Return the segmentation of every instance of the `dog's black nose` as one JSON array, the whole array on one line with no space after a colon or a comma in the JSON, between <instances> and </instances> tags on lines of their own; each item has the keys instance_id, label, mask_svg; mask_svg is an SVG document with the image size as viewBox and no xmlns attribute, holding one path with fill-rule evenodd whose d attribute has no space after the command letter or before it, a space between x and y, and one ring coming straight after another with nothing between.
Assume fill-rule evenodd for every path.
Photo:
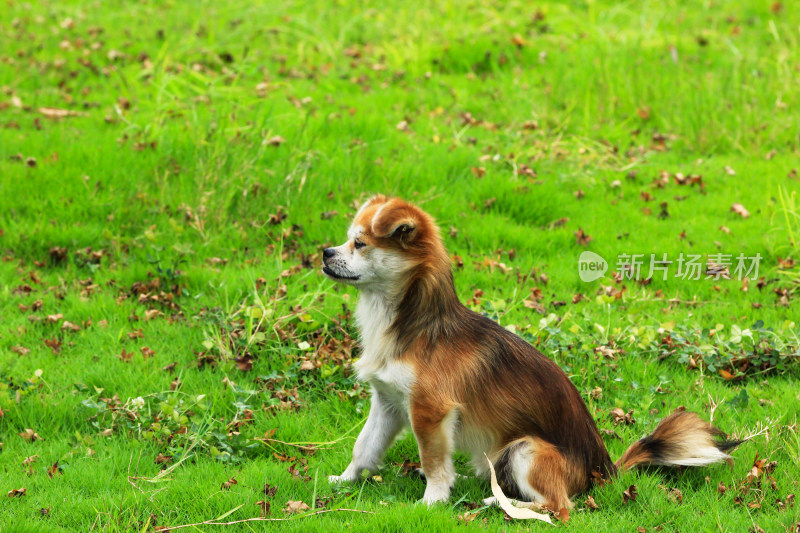
<instances>
[{"instance_id":1,"label":"dog's black nose","mask_svg":"<svg viewBox=\"0 0 800 533\"><path fill-rule=\"evenodd\" d=\"M323 258L327 259L335 255L335 250L332 248L326 248L323 252Z\"/></svg>"}]
</instances>

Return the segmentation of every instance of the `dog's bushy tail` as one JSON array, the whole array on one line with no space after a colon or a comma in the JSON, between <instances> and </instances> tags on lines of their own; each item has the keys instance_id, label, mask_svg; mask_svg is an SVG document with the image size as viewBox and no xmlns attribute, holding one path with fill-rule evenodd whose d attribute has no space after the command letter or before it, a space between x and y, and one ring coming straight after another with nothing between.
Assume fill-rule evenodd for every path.
<instances>
[{"instance_id":1,"label":"dog's bushy tail","mask_svg":"<svg viewBox=\"0 0 800 533\"><path fill-rule=\"evenodd\" d=\"M661 421L652 434L632 444L615 464L621 471L640 465L695 466L700 466L732 459L727 453L744 441L724 440L725 433L708 423L692 412L683 411L674 413Z\"/></svg>"}]
</instances>

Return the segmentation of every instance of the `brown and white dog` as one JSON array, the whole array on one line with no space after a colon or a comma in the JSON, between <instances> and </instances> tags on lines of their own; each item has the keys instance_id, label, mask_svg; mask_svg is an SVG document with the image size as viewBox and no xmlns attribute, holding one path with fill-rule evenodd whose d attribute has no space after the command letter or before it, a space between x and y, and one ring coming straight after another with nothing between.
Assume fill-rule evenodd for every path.
<instances>
[{"instance_id":1,"label":"brown and white dog","mask_svg":"<svg viewBox=\"0 0 800 533\"><path fill-rule=\"evenodd\" d=\"M525 341L489 319L462 306L456 294L449 258L433 218L413 205L399 199L378 195L365 202L356 215L345 244L324 250L322 271L331 279L357 287L361 292L356 312L363 353L355 365L360 379L372 385L371 410L354 447L352 460L341 476L330 476L331 483L356 480L363 470L376 471L385 452L402 429L410 425L416 438L427 484L423 499L428 505L448 499L456 476L452 460L455 448L470 454L477 474L487 474L486 454L493 463L504 493L519 500L531 501L555 511L573 506L570 497L589 488L595 471L605 477L614 475L617 470L644 464L698 466L729 459L726 452L740 443L715 439L724 434L691 412L678 412L664 419L651 435L633 443L616 463L611 460L594 422L578 390L557 365Z\"/></svg>"}]
</instances>

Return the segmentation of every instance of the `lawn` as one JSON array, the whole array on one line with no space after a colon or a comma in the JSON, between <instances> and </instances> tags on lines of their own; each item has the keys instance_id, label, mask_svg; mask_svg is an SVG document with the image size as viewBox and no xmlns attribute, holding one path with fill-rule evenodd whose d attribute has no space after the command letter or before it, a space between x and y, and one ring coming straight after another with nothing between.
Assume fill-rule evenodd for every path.
<instances>
[{"instance_id":1,"label":"lawn","mask_svg":"<svg viewBox=\"0 0 800 533\"><path fill-rule=\"evenodd\" d=\"M800 15L792 3L750 0L702 2L520 1L368 2L173 1L5 1L0 14L0 488L0 531L149 531L212 520L283 519L185 530L371 531L536 530L551 525L506 520L502 511L477 505L491 491L486 480L459 478L449 505L421 506L424 481L406 472L419 457L412 434L403 436L388 453L384 470L356 484L330 487L326 476L342 472L369 407L368 389L356 381L350 366L360 353L352 314L358 293L327 280L319 271L322 248L341 243L358 205L375 192L403 196L436 216L452 258L461 300L523 336L566 370L593 412L613 458L680 406L697 411L736 438L751 438L734 452L735 462L702 469L632 471L579 497L564 528L573 531L797 531L800 526L800 425L798 291L800 287ZM581 281L578 258L588 250L607 260L607 270L593 281ZM650 273L651 258L666 256L669 269ZM466 458L458 456L457 470L469 475ZM640 253L641 272L625 266ZM697 276L684 275L691 255ZM325 513L308 516L300 502ZM623 501L632 484L639 496Z\"/></svg>"}]
</instances>

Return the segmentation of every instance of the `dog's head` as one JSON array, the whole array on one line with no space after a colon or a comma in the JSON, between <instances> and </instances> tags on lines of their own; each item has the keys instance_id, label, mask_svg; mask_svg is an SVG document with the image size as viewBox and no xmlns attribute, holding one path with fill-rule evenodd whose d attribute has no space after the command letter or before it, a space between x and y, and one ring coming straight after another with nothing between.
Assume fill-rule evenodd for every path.
<instances>
[{"instance_id":1,"label":"dog's head","mask_svg":"<svg viewBox=\"0 0 800 533\"><path fill-rule=\"evenodd\" d=\"M421 266L448 263L447 255L442 245L438 230L432 218L420 209L400 199L379 195L371 198L360 207L348 232L348 240L340 246L325 249L323 253L323 271L329 278L355 286L363 290L373 290L387 293L402 289L405 284Z\"/></svg>"}]
</instances>

